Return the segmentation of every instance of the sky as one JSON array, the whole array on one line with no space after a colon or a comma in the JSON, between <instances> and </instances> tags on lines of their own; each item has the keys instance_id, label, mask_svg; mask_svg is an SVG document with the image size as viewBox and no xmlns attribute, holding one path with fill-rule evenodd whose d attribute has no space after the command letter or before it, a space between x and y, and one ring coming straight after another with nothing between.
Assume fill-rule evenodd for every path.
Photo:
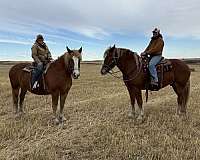
<instances>
[{"instance_id":1,"label":"sky","mask_svg":"<svg viewBox=\"0 0 200 160\"><path fill-rule=\"evenodd\" d=\"M104 51L110 46L116 44L116 47L128 48L139 54L144 51L148 44L152 35L152 30L156 27L160 29L165 41L165 45L163 55L168 58L193 58L200 57L200 0L169 0L165 1L157 0L55 0L57 1L49 0L0 0L0 60L32 60L31 55L31 47L35 40L36 34L42 34L51 52L54 59L63 54L66 50L66 46L72 49L83 47L83 60L94 60L103 59Z\"/></svg>"}]
</instances>

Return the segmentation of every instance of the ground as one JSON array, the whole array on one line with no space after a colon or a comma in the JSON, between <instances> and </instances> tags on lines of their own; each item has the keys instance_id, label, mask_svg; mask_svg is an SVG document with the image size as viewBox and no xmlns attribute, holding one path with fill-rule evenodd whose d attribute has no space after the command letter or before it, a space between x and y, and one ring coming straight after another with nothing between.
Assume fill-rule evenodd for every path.
<instances>
[{"instance_id":1,"label":"ground","mask_svg":"<svg viewBox=\"0 0 200 160\"><path fill-rule=\"evenodd\" d=\"M135 120L128 117L128 113L130 105L129 95L124 85L121 81L110 76L100 76L100 65L90 64L81 64L81 77L77 80L73 80L73 86L70 91L65 104L64 113L67 120L63 126L57 126L52 124L51 96L38 96L28 93L25 100L25 112L27 113L20 118L16 118L12 112L13 111L11 89L8 76L8 72L11 65L0 65L0 159L14 159L19 160L28 159L47 160L45 159L90 160L147 160L152 159L177 160L200 159L200 69L200 65L191 66L196 69L191 76L191 90L186 119L183 119L175 115L177 105L176 100L176 96L171 87L167 87L158 92L154 92L150 94L148 103L144 102L145 112L145 118L143 124L138 124Z\"/></svg>"}]
</instances>

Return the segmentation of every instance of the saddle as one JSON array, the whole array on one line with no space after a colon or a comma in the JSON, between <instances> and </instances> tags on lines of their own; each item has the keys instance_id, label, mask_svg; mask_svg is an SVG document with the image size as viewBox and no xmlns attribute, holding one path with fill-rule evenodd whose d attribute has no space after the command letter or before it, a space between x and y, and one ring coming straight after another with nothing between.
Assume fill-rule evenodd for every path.
<instances>
[{"instance_id":1,"label":"saddle","mask_svg":"<svg viewBox=\"0 0 200 160\"><path fill-rule=\"evenodd\" d=\"M36 67L37 64L34 62L33 62L29 65L27 65L24 69L23 67L23 71L31 73ZM45 64L43 75L44 73L45 75L51 63L50 61L49 63Z\"/></svg>"},{"instance_id":2,"label":"saddle","mask_svg":"<svg viewBox=\"0 0 200 160\"><path fill-rule=\"evenodd\" d=\"M34 89L33 92L45 92L47 91L47 87L45 83L45 75L50 65L50 63L47 63L44 67L43 73L42 74L38 80L38 83L37 88ZM28 65L24 68L22 70L29 73L30 75L30 88L32 88L31 84L33 72L34 69L36 69L36 65L38 65L34 62L32 62L32 63Z\"/></svg>"},{"instance_id":3,"label":"saddle","mask_svg":"<svg viewBox=\"0 0 200 160\"><path fill-rule=\"evenodd\" d=\"M146 89L153 91L157 91L163 87L163 81L164 75L166 72L170 72L172 69L172 65L170 60L169 59L165 59L163 56L160 61L156 66L157 73L158 79L158 86L156 87L152 85L151 84L151 76L148 68L149 64L150 58L146 56L142 56L142 60L143 72L147 75L146 82Z\"/></svg>"}]
</instances>

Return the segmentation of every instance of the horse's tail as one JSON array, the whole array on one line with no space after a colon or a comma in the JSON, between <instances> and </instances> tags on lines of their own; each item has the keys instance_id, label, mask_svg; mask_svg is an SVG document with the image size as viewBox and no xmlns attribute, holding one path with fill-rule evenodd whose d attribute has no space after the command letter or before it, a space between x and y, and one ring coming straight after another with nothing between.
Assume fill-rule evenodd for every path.
<instances>
[{"instance_id":1,"label":"horse's tail","mask_svg":"<svg viewBox=\"0 0 200 160\"><path fill-rule=\"evenodd\" d=\"M13 79L12 78L13 74L12 71L12 67L9 71L9 78L12 89L15 88L15 84Z\"/></svg>"},{"instance_id":2,"label":"horse's tail","mask_svg":"<svg viewBox=\"0 0 200 160\"><path fill-rule=\"evenodd\" d=\"M146 95L146 103L148 100L148 88L146 88L145 97Z\"/></svg>"},{"instance_id":3,"label":"horse's tail","mask_svg":"<svg viewBox=\"0 0 200 160\"><path fill-rule=\"evenodd\" d=\"M148 100L148 94L149 86L149 82L147 80L145 83L145 87L146 93L145 91L146 103Z\"/></svg>"}]
</instances>

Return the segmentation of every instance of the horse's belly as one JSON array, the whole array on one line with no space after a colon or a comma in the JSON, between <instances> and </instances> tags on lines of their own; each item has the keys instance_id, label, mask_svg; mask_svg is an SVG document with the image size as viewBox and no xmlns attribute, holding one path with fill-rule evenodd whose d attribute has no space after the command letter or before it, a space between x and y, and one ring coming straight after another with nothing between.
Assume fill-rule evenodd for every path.
<instances>
[{"instance_id":1,"label":"horse's belly","mask_svg":"<svg viewBox=\"0 0 200 160\"><path fill-rule=\"evenodd\" d=\"M168 71L170 72L164 72L162 84L162 88L167 86L168 85L173 83L174 81L174 72L172 71Z\"/></svg>"},{"instance_id":2,"label":"horse's belly","mask_svg":"<svg viewBox=\"0 0 200 160\"><path fill-rule=\"evenodd\" d=\"M43 91L45 90L41 91L43 90L29 90L29 92L30 92L37 95L48 95L51 94L47 91Z\"/></svg>"}]
</instances>

